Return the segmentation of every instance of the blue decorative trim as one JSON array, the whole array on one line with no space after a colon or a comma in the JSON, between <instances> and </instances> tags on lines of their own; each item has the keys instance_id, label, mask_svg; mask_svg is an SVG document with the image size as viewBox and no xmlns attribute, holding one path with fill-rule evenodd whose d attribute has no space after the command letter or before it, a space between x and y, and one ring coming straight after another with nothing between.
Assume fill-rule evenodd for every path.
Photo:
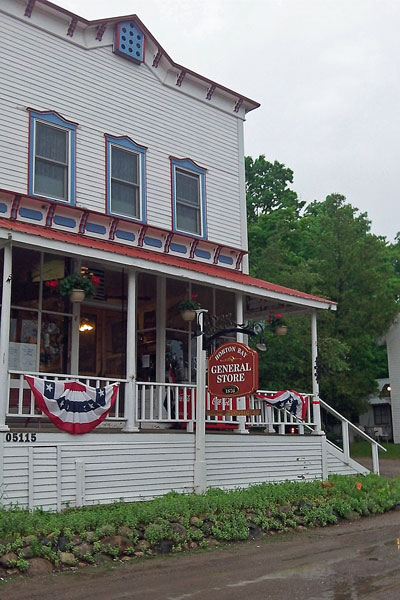
<instances>
[{"instance_id":1,"label":"blue decorative trim","mask_svg":"<svg viewBox=\"0 0 400 600\"><path fill-rule=\"evenodd\" d=\"M118 24L116 36L115 52L138 63L143 62L144 56L145 39L142 32L133 21L128 21Z\"/></svg>"},{"instance_id":2,"label":"blue decorative trim","mask_svg":"<svg viewBox=\"0 0 400 600\"><path fill-rule=\"evenodd\" d=\"M76 221L74 219L65 217L59 215L55 215L53 219L53 223L57 225L63 226L71 228L75 228L77 225Z\"/></svg>"},{"instance_id":3,"label":"blue decorative trim","mask_svg":"<svg viewBox=\"0 0 400 600\"><path fill-rule=\"evenodd\" d=\"M42 221L44 217L44 215L39 211L26 208L23 207L19 209L19 215L22 217L38 221Z\"/></svg>"},{"instance_id":4,"label":"blue decorative trim","mask_svg":"<svg viewBox=\"0 0 400 600\"><path fill-rule=\"evenodd\" d=\"M162 247L162 241L156 238L145 236L144 238L144 242L146 245L155 247L160 248Z\"/></svg>"},{"instance_id":5,"label":"blue decorative trim","mask_svg":"<svg viewBox=\"0 0 400 600\"><path fill-rule=\"evenodd\" d=\"M54 112L41 112L30 110L30 127L29 150L29 179L28 186L30 195L55 201L75 205L76 166L76 124L69 122ZM37 121L56 126L69 132L68 141L69 139L68 168L68 197L66 200L49 196L35 193L34 188L35 149L35 125Z\"/></svg>"},{"instance_id":6,"label":"blue decorative trim","mask_svg":"<svg viewBox=\"0 0 400 600\"><path fill-rule=\"evenodd\" d=\"M185 254L187 253L187 247L183 245L175 243L171 243L170 248L170 250L180 253Z\"/></svg>"},{"instance_id":7,"label":"blue decorative trim","mask_svg":"<svg viewBox=\"0 0 400 600\"><path fill-rule=\"evenodd\" d=\"M207 260L211 259L211 252L200 249L196 249L195 254L198 258L200 258L207 259Z\"/></svg>"},{"instance_id":8,"label":"blue decorative trim","mask_svg":"<svg viewBox=\"0 0 400 600\"><path fill-rule=\"evenodd\" d=\"M106 163L107 171L106 194L106 206L107 214L118 216L137 222L146 223L146 148L136 144L127 137L113 137L106 134ZM111 210L111 147L113 146L129 150L138 154L139 156L140 190L140 213L139 218L136 218L120 213Z\"/></svg>"},{"instance_id":9,"label":"blue decorative trim","mask_svg":"<svg viewBox=\"0 0 400 600\"><path fill-rule=\"evenodd\" d=\"M119 230L116 231L115 236L119 239L121 239L131 241L133 242L135 240L135 236L133 233L119 229Z\"/></svg>"},{"instance_id":10,"label":"blue decorative trim","mask_svg":"<svg viewBox=\"0 0 400 600\"><path fill-rule=\"evenodd\" d=\"M195 237L203 239L207 239L206 216L206 205L205 170L197 165L190 159L181 159L171 158L172 196L173 220L173 230L178 233L188 234ZM176 205L176 180L175 176L176 172L176 167L190 173L199 175L200 183L200 223L201 221L200 230L201 228L200 234L192 233L194 232L180 230L177 226Z\"/></svg>"},{"instance_id":11,"label":"blue decorative trim","mask_svg":"<svg viewBox=\"0 0 400 600\"><path fill-rule=\"evenodd\" d=\"M232 265L233 263L233 259L230 257L224 255L220 255L219 258L219 262L224 263L222 264L227 264Z\"/></svg>"},{"instance_id":12,"label":"blue decorative trim","mask_svg":"<svg viewBox=\"0 0 400 600\"><path fill-rule=\"evenodd\" d=\"M2 203L0 203L0 213L6 213L8 210L8 206L6 204Z\"/></svg>"},{"instance_id":13,"label":"blue decorative trim","mask_svg":"<svg viewBox=\"0 0 400 600\"><path fill-rule=\"evenodd\" d=\"M87 222L86 225L86 231L88 231L92 233L97 233L103 235L107 233L106 227L93 223Z\"/></svg>"}]
</instances>

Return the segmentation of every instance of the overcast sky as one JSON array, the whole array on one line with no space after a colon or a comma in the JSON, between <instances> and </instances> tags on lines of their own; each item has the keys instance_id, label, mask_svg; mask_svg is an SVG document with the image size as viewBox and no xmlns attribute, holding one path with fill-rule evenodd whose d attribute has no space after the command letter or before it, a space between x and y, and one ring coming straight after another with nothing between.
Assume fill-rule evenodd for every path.
<instances>
[{"instance_id":1,"label":"overcast sky","mask_svg":"<svg viewBox=\"0 0 400 600\"><path fill-rule=\"evenodd\" d=\"M54 0L60 5L84 17L91 19L136 13L155 37L175 61L261 103L260 108L248 114L245 130L245 152L254 157L264 153L269 161L277 160L294 170L294 189L304 201L322 200L331 192L342 193L352 205L368 213L374 233L386 236L390 242L400 229L399 173L400 41L400 0L111 0Z\"/></svg>"}]
</instances>

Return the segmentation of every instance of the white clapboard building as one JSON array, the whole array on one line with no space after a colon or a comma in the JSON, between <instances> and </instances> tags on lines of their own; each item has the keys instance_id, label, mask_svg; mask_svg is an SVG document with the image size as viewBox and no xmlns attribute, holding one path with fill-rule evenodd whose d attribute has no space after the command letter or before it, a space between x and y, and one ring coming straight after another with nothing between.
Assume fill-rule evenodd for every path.
<instances>
[{"instance_id":1,"label":"white clapboard building","mask_svg":"<svg viewBox=\"0 0 400 600\"><path fill-rule=\"evenodd\" d=\"M0 4L1 73L0 184L0 238L2 269L0 352L0 497L3 503L58 510L65 506L155 497L172 489L183 492L218 486L226 488L266 481L324 478L330 473L363 471L348 455L348 422L342 418L343 449L328 444L321 428L317 380L313 379L306 419L298 424L294 416L252 398L236 401L262 407L258 416L207 417L206 435L202 439L195 422L196 350L195 321L185 321L178 307L182 299L194 298L207 312L210 324L241 324L250 319L264 319L270 311L291 314L310 313L314 362L317 354L317 311L336 309L334 302L252 278L248 274L243 135L245 115L258 107L258 103L176 63L136 15L89 21L44 0L2 0ZM73 435L57 428L41 410L24 376L40 377L46 382L76 382L97 388L120 383L116 400L106 419L89 433ZM60 291L74 273L95 281L95 293L79 302ZM289 435L290 424L299 435ZM376 469L378 449L373 445ZM206 410L212 401L206 396Z\"/></svg>"}]
</instances>

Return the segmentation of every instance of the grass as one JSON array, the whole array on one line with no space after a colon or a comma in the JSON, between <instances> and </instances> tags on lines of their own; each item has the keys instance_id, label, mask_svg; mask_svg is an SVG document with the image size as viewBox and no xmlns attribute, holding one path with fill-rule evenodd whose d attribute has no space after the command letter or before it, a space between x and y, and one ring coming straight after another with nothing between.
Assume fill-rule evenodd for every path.
<instances>
[{"instance_id":1,"label":"grass","mask_svg":"<svg viewBox=\"0 0 400 600\"><path fill-rule=\"evenodd\" d=\"M371 457L371 446L369 442L365 441L358 441L360 442L355 442L350 445L350 453L352 458ZM387 452L379 451L379 458L383 460L388 459L400 459L400 444L395 444L386 442L382 442L381 445L387 449Z\"/></svg>"}]
</instances>

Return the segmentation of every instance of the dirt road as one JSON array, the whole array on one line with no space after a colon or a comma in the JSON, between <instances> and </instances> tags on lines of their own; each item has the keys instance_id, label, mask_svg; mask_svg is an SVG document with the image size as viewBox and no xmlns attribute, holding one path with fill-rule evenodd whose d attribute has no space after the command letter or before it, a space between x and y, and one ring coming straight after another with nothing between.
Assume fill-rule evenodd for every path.
<instances>
[{"instance_id":1,"label":"dirt road","mask_svg":"<svg viewBox=\"0 0 400 600\"><path fill-rule=\"evenodd\" d=\"M140 562L136 560L113 568L94 568L28 579L14 580L0 587L0 600L224 600L242 600L249 596L254 600L397 600L400 596L400 512L392 512L377 517L361 519L353 523L346 522L332 527L266 537L260 541L243 543L210 552L170 556Z\"/></svg>"}]
</instances>

